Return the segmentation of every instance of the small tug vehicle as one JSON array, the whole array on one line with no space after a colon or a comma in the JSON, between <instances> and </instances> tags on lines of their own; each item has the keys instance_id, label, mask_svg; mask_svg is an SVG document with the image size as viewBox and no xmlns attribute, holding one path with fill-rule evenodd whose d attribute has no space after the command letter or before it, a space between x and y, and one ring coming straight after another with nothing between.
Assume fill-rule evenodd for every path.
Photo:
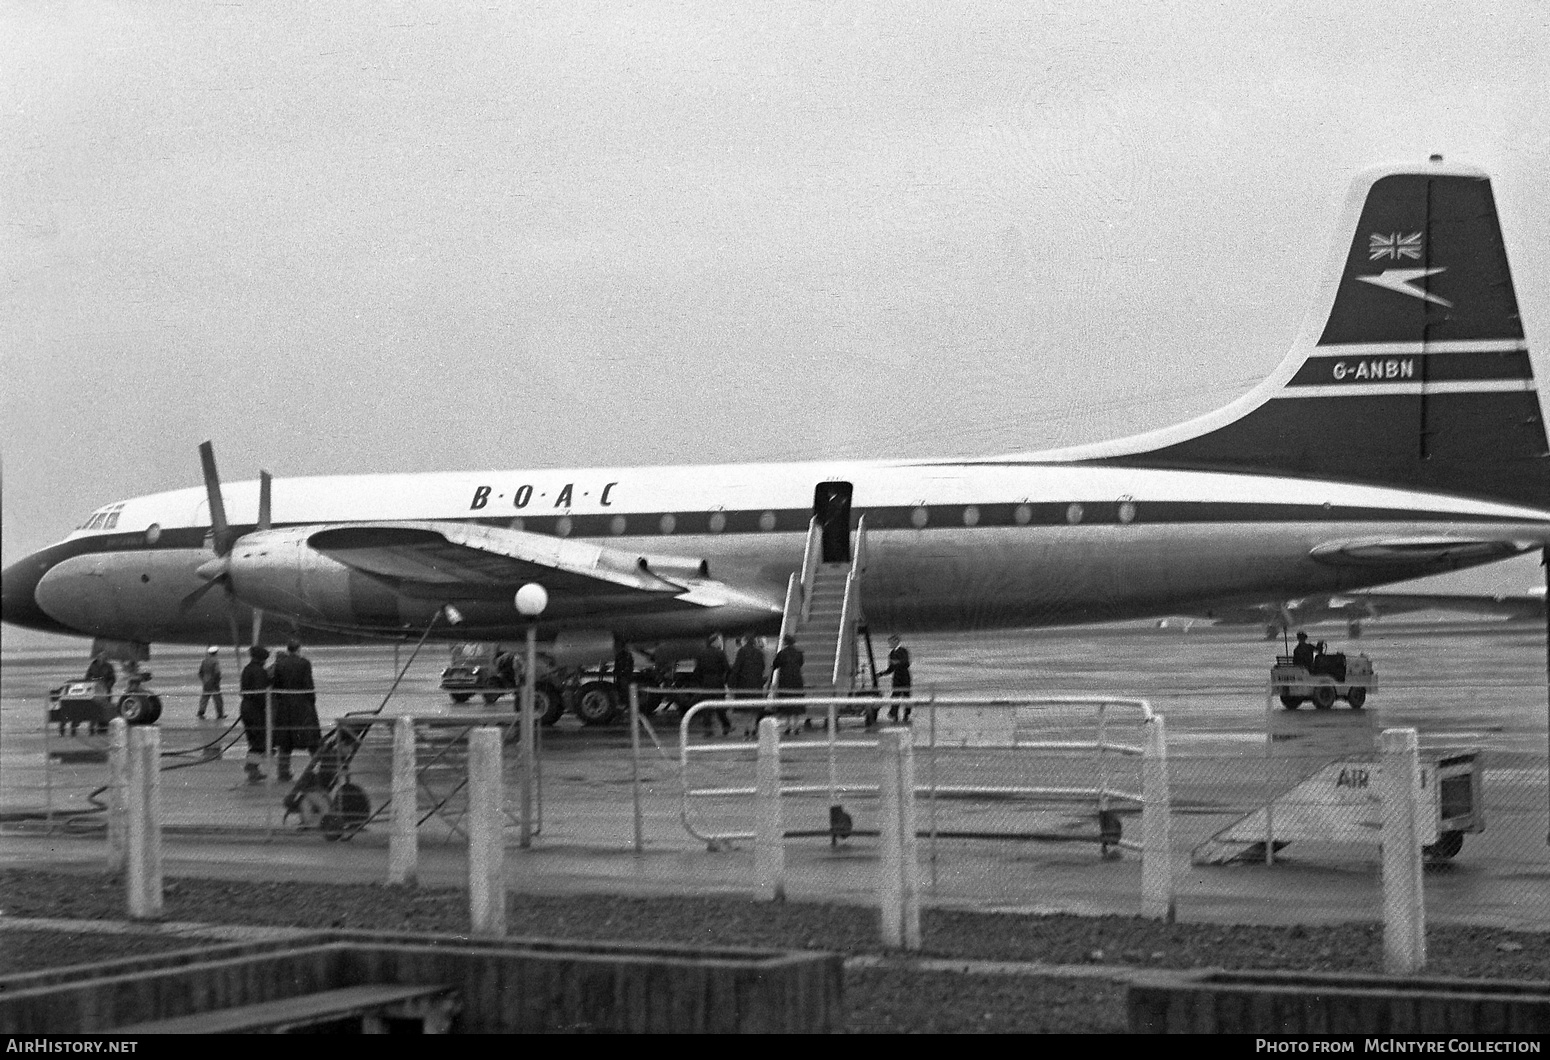
<instances>
[{"instance_id":1,"label":"small tug vehicle","mask_svg":"<svg viewBox=\"0 0 1550 1060\"><path fill-rule=\"evenodd\" d=\"M1344 653L1327 653L1324 641L1319 641L1309 667L1297 664L1291 655L1278 655L1271 671L1271 687L1286 709L1295 710L1305 701L1311 701L1316 710L1330 710L1338 699L1344 699L1352 709L1363 709L1369 691L1376 690L1377 682L1371 661L1365 653L1349 656Z\"/></svg>"}]
</instances>

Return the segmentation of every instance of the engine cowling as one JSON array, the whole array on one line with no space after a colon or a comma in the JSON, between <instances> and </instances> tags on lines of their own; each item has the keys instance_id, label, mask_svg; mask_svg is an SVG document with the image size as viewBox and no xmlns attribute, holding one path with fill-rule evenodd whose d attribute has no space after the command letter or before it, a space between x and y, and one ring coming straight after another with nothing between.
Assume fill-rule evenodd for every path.
<instances>
[{"instance_id":1,"label":"engine cowling","mask_svg":"<svg viewBox=\"0 0 1550 1060\"><path fill-rule=\"evenodd\" d=\"M318 552L307 543L316 526L251 532L237 540L225 562L233 592L240 601L263 611L321 625L387 631L426 625L439 609L439 602L405 596L382 583Z\"/></svg>"}]
</instances>

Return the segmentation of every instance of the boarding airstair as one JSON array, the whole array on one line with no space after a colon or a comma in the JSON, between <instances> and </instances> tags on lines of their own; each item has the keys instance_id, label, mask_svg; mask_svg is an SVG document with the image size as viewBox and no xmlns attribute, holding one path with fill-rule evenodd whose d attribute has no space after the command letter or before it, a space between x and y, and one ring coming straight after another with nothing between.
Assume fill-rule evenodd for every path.
<instances>
[{"instance_id":1,"label":"boarding airstair","mask_svg":"<svg viewBox=\"0 0 1550 1060\"><path fill-rule=\"evenodd\" d=\"M865 516L858 521L853 552L849 561L823 562L818 519L810 523L802 571L791 575L782 622L781 645L787 635L794 636L804 655L804 685L809 695L831 696L851 694L858 679L857 633L866 627L860 599L861 578L866 558Z\"/></svg>"}]
</instances>

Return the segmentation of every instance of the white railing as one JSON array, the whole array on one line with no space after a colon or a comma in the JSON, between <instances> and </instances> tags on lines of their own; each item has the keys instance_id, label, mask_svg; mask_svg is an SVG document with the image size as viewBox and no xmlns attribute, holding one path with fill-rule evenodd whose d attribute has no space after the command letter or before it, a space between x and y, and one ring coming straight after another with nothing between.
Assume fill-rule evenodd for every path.
<instances>
[{"instance_id":1,"label":"white railing","mask_svg":"<svg viewBox=\"0 0 1550 1060\"><path fill-rule=\"evenodd\" d=\"M799 622L799 610L801 605L802 593L798 575L794 573L789 577L776 651L785 645L785 638L789 635L794 636Z\"/></svg>"},{"instance_id":2,"label":"white railing","mask_svg":"<svg viewBox=\"0 0 1550 1060\"><path fill-rule=\"evenodd\" d=\"M821 531L818 521L816 517L810 520L805 547L801 575L801 586L803 594L801 613L801 622L806 622L810 616L813 597L813 585L822 552Z\"/></svg>"},{"instance_id":3,"label":"white railing","mask_svg":"<svg viewBox=\"0 0 1550 1060\"><path fill-rule=\"evenodd\" d=\"M938 827L937 797L974 798L1059 803L1091 803L1099 814L1107 814L1115 801L1144 804L1141 790L1117 786L1111 772L1118 758L1141 758L1145 752L1144 726L1155 718L1147 700L1117 697L952 697L929 693L907 701L915 714L917 753L926 757L926 782L916 786L916 795L927 798L930 839L954 835ZM687 833L715 849L754 839L754 828L718 831L698 826L695 805L711 800L748 800L747 813L752 821L755 789L750 743L693 741L693 722L699 711L770 709L776 702L720 699L703 701L688 709L680 723L681 822ZM977 748L1032 752L1091 753L1095 758L1092 785L957 784L944 777L938 753ZM1005 741L947 741L939 737L939 713L977 709L1092 707L1094 738L1081 740L1021 739L1014 719ZM827 717L822 741L798 739L782 743L781 755L792 760L821 753L827 758L828 783L782 784L781 796L827 795L831 806L839 806L841 795L876 796L878 786L841 778L839 753L878 746L872 736L841 738L837 727L841 711L862 711L888 702L871 697L815 697L801 700L805 710L820 709ZM696 761L740 757L747 759L748 784L695 787L692 769ZM1135 744L1113 736L1114 712L1123 710L1136 735ZM1138 842L1118 838L1108 845L1139 850ZM925 721L925 741L920 743L921 716Z\"/></svg>"},{"instance_id":4,"label":"white railing","mask_svg":"<svg viewBox=\"0 0 1550 1060\"><path fill-rule=\"evenodd\" d=\"M855 566L847 573L831 683L837 689L851 689L853 682L856 627L859 616L859 580Z\"/></svg>"}]
</instances>

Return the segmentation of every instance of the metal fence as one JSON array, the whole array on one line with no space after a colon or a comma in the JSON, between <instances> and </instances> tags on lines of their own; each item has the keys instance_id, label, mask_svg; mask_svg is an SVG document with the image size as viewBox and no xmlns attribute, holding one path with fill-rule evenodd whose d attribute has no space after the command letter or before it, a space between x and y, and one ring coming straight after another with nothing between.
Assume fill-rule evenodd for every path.
<instances>
[{"instance_id":1,"label":"metal fence","mask_svg":"<svg viewBox=\"0 0 1550 1060\"><path fill-rule=\"evenodd\" d=\"M912 720L925 899L938 904L1102 912L1134 912L1140 891L1137 805L1146 703L1105 697L972 698L917 691ZM1298 918L1300 909L1350 919L1376 919L1380 910L1373 762L1362 759L1376 729L1348 709L1287 711L1273 700L1232 732L1170 730L1168 762L1175 887L1182 914L1223 905L1243 920ZM618 886L751 889L754 742L700 736L700 724L717 706L707 702L639 725L583 731L571 721L540 746L536 848L648 857L616 871L595 855L565 872L594 871ZM1440 735L1422 741L1437 801L1425 895L1433 920L1542 927L1550 923L1549 859L1544 752L1530 746L1470 748ZM163 825L172 837L222 836L385 849L391 800L392 712L412 713L429 702L417 693L394 700L389 713L362 719L345 780L363 793L358 825L327 834L320 808L291 807L270 763L262 784L246 783L240 726L162 717ZM810 702L781 750L791 893L867 900L878 819L876 741L863 719L870 701ZM104 837L109 773L106 735L46 727L40 702L36 722L8 728L1 786L8 830ZM466 841L467 733L480 725L516 728L510 707L448 713L439 702L416 723L416 815L424 848L460 858ZM518 757L507 744L507 844L516 845ZM348 690L367 712L382 700L385 684ZM1308 735L1334 726L1344 747ZM1300 739L1276 739L1294 724Z\"/></svg>"}]
</instances>

